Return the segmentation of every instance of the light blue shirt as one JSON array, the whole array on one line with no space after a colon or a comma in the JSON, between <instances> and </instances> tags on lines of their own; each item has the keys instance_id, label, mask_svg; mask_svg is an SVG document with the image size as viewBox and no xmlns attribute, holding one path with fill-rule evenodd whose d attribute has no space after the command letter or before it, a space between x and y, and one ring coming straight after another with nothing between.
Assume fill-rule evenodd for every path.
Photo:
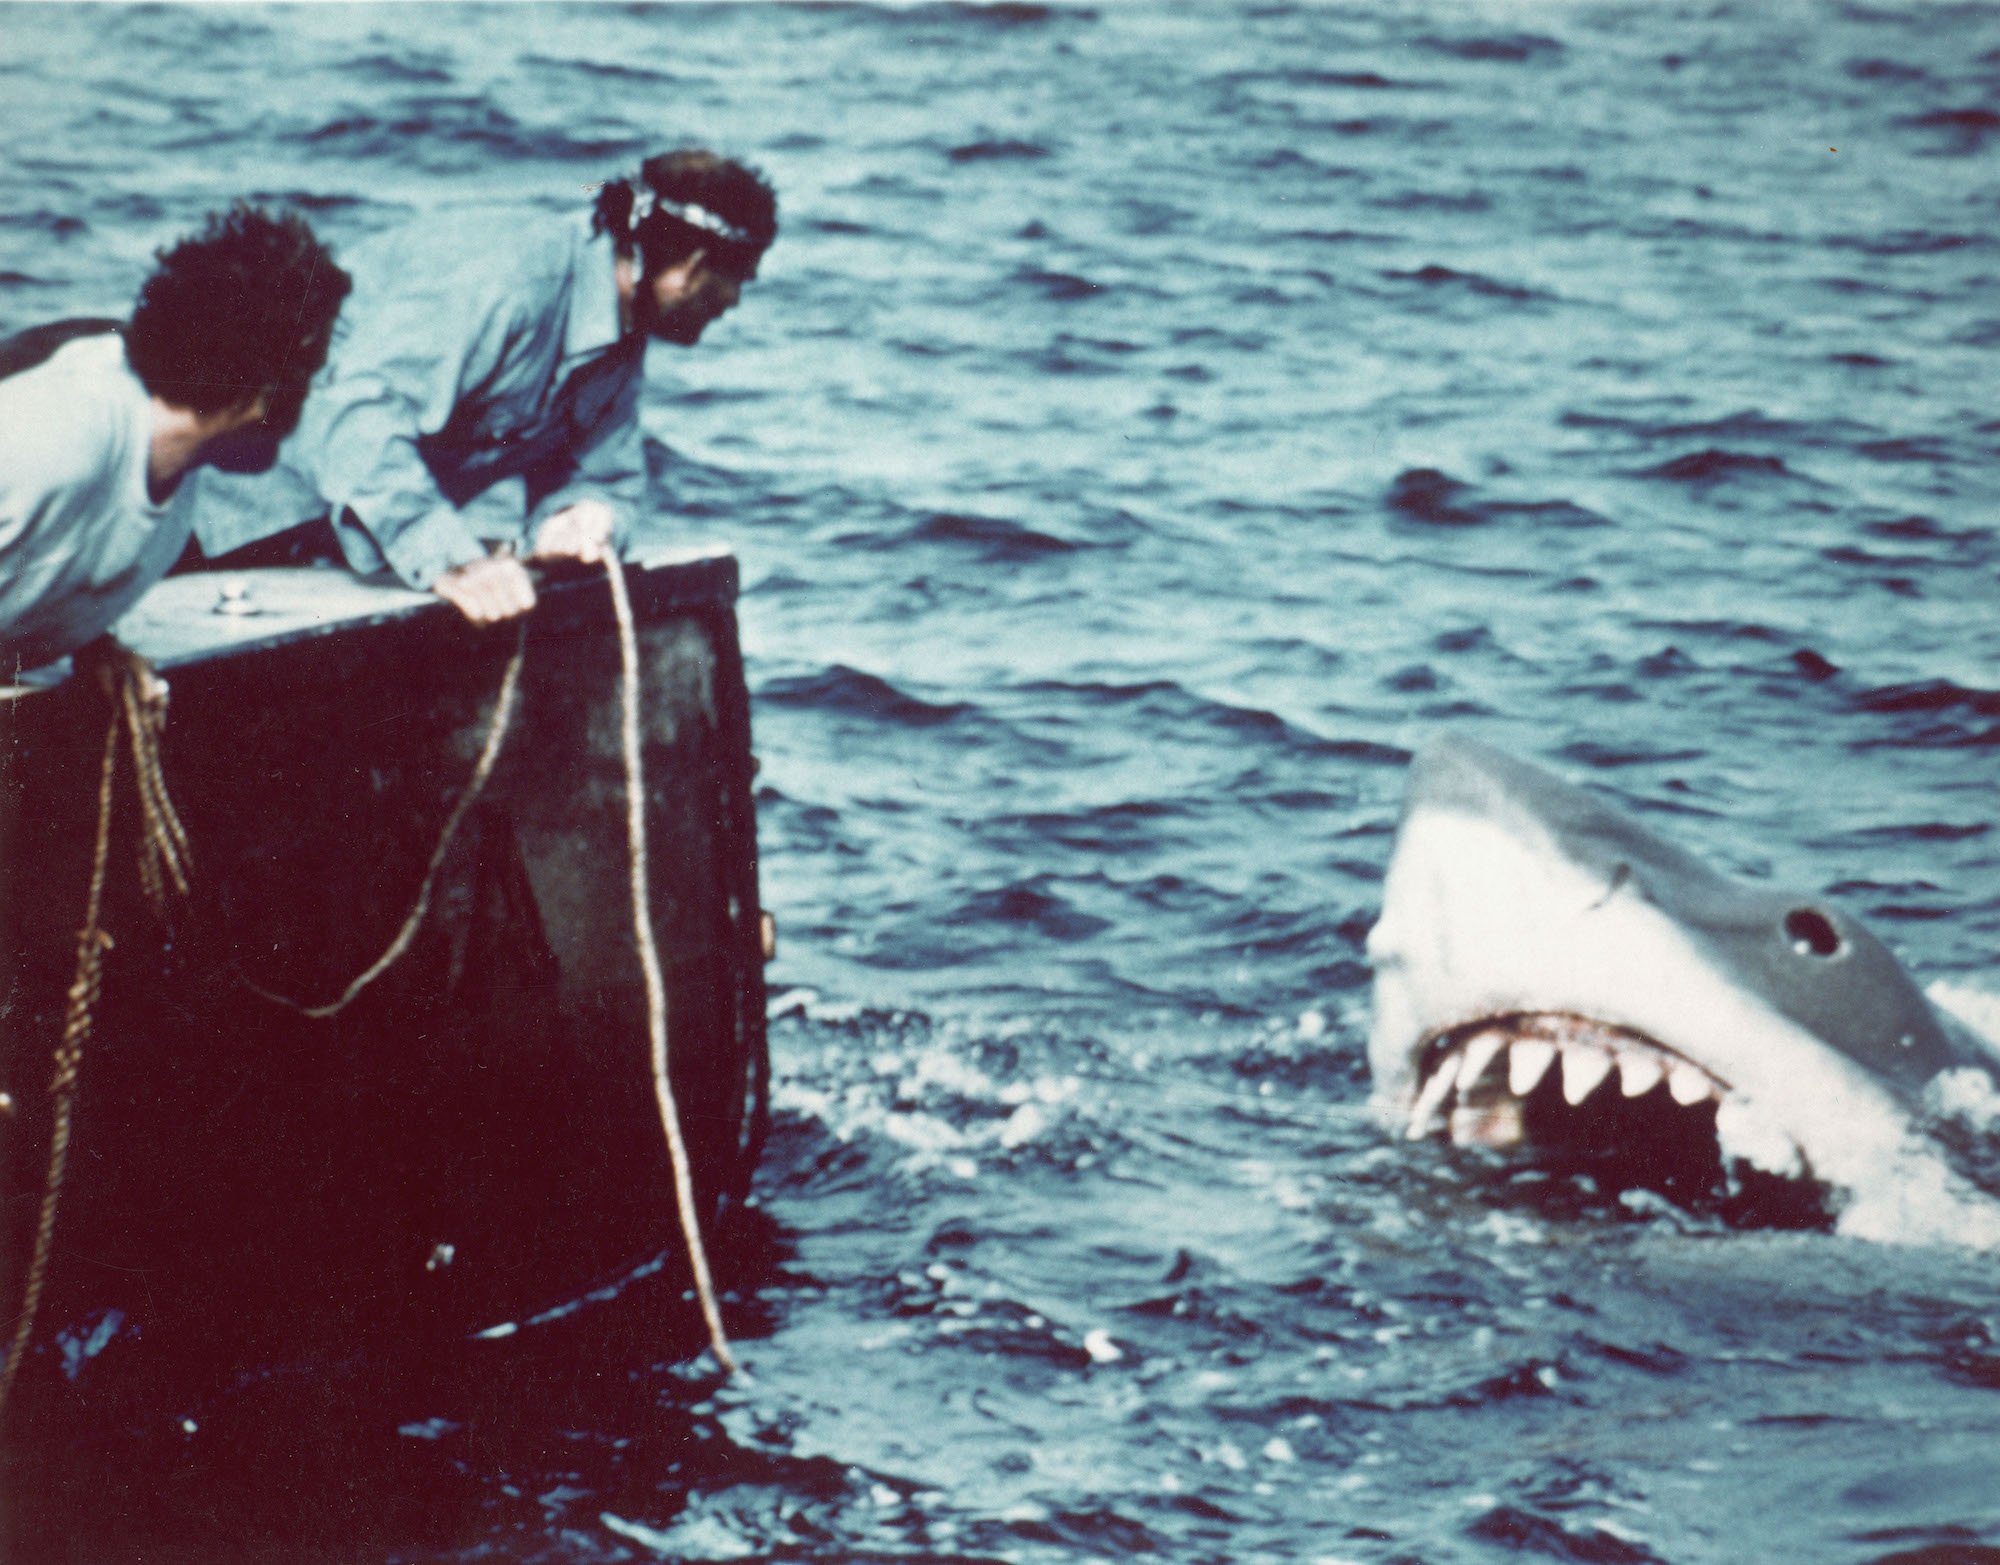
<instances>
[{"instance_id":1,"label":"light blue shirt","mask_svg":"<svg viewBox=\"0 0 2000 1565\"><path fill-rule=\"evenodd\" d=\"M364 573L388 567L411 586L428 588L441 573L485 555L485 540L524 541L543 517L587 497L610 502L622 537L644 497L646 470L638 413L646 339L621 331L613 245L583 221L454 212L344 248L340 259L355 281L328 359L273 470L253 476L206 470L197 479L193 527L206 555L217 555L323 515L331 516L349 565Z\"/></svg>"},{"instance_id":2,"label":"light blue shirt","mask_svg":"<svg viewBox=\"0 0 2000 1565\"><path fill-rule=\"evenodd\" d=\"M130 604L173 565L190 535L184 485L173 499L156 503L147 486L153 411L149 395L127 366L122 336L107 331L69 343L41 364L0 381L0 678L54 661L105 632Z\"/></svg>"}]
</instances>

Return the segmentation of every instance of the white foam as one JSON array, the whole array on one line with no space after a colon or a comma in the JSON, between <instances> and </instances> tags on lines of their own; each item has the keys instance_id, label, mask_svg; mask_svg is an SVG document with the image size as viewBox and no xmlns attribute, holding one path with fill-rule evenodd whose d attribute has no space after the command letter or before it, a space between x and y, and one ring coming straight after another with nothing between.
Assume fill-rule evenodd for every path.
<instances>
[{"instance_id":1,"label":"white foam","mask_svg":"<svg viewBox=\"0 0 2000 1565\"><path fill-rule=\"evenodd\" d=\"M1798 1151L1793 1142L1766 1117L1759 1114L1740 1096L1731 1095L1717 1108L1716 1131L1719 1148L1726 1159L1735 1159L1768 1173L1786 1178L1798 1177L1803 1171Z\"/></svg>"},{"instance_id":2,"label":"white foam","mask_svg":"<svg viewBox=\"0 0 2000 1565\"><path fill-rule=\"evenodd\" d=\"M712 1516L696 1516L680 1520L668 1531L625 1519L607 1511L599 1514L599 1521L609 1531L662 1557L681 1561L741 1559L758 1551L754 1545Z\"/></svg>"},{"instance_id":3,"label":"white foam","mask_svg":"<svg viewBox=\"0 0 2000 1565\"><path fill-rule=\"evenodd\" d=\"M1008 1148L1016 1148L1039 1137L1047 1126L1046 1114L1034 1103L1028 1102L1018 1107L1002 1126L998 1138L1001 1145Z\"/></svg>"},{"instance_id":4,"label":"white foam","mask_svg":"<svg viewBox=\"0 0 2000 1565\"><path fill-rule=\"evenodd\" d=\"M2000 1134L2000 1087L1986 1070L1973 1065L1944 1071L1927 1086L1924 1096L1925 1111L1938 1119L1954 1121L1981 1135Z\"/></svg>"},{"instance_id":5,"label":"white foam","mask_svg":"<svg viewBox=\"0 0 2000 1565\"><path fill-rule=\"evenodd\" d=\"M1974 1033L1996 1056L2000 1056L2000 995L1976 987L1939 979L1928 986L1926 993L1931 1002Z\"/></svg>"},{"instance_id":6,"label":"white foam","mask_svg":"<svg viewBox=\"0 0 2000 1565\"><path fill-rule=\"evenodd\" d=\"M1967 1187L1931 1150L1912 1144L1905 1155L1883 1169L1837 1216L1836 1231L1844 1236L1890 1244L1966 1247L1986 1252L2000 1247L2000 1206Z\"/></svg>"}]
</instances>

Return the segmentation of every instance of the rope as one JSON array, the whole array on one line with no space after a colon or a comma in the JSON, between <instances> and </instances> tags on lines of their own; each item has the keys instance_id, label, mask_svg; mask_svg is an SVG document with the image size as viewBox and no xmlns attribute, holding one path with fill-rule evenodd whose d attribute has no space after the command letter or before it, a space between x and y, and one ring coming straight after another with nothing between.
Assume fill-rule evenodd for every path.
<instances>
[{"instance_id":1,"label":"rope","mask_svg":"<svg viewBox=\"0 0 2000 1565\"><path fill-rule=\"evenodd\" d=\"M495 766L510 724L526 647L526 623L524 619L496 696L484 744L464 792L448 817L423 876L415 901L406 919L383 953L349 984L336 1000L313 1007L266 990L243 977L244 985L265 998L315 1019L325 1019L340 1013L408 951L425 918L438 873L462 823L483 790Z\"/></svg>"},{"instance_id":2,"label":"rope","mask_svg":"<svg viewBox=\"0 0 2000 1565\"><path fill-rule=\"evenodd\" d=\"M166 705L165 688L136 657L125 668L108 728L101 770L97 836L86 910L64 1032L50 1089L54 1103L50 1162L22 1310L0 1376L0 1414L32 1336L52 1252L56 1215L66 1170L81 1061L100 991L103 954L113 943L100 924L108 859L120 717L129 731L141 819L140 878L149 900L165 915L167 884L186 896L190 843L169 795L158 749ZM675 1179L678 1214L712 1351L726 1373L739 1371L721 1321L695 1204L691 1167L668 1071L667 996L651 918L643 769L639 743L640 687L636 637L622 566L609 556L605 562L618 627L622 675L622 735L634 933L645 983L651 1065L655 1095ZM407 917L388 947L334 1002L309 1007L242 980L259 995L319 1020L338 1014L405 954L423 922L439 871L465 817L488 782L509 729L526 648L525 620L495 698L486 738L466 788L447 819Z\"/></svg>"},{"instance_id":3,"label":"rope","mask_svg":"<svg viewBox=\"0 0 2000 1565\"><path fill-rule=\"evenodd\" d=\"M622 569L615 557L606 556L605 565L617 621L622 673L622 735L634 933L645 981L652 1076L659 1113L675 1177L677 1208L699 1302L716 1360L730 1375L738 1371L720 1318L695 1205L691 1168L668 1072L667 998L651 918L644 782L640 750L640 697L636 634Z\"/></svg>"},{"instance_id":4,"label":"rope","mask_svg":"<svg viewBox=\"0 0 2000 1565\"><path fill-rule=\"evenodd\" d=\"M165 887L168 879L182 897L190 893L186 869L192 858L187 835L168 793L160 755L160 740L166 719L167 691L143 660L134 657L128 666L120 691L128 726L141 814L140 874L142 886L154 907L164 918L166 909Z\"/></svg>"},{"instance_id":5,"label":"rope","mask_svg":"<svg viewBox=\"0 0 2000 1565\"><path fill-rule=\"evenodd\" d=\"M0 1375L0 1413L4 1413L6 1401L31 1339L52 1253L57 1211L65 1176L83 1048L92 1028L93 1009L99 995L103 954L113 943L100 926L103 895L107 874L120 713L115 704L107 732L101 769L96 842L84 923L79 938L75 977L69 991L65 1032L55 1054L56 1070L49 1089L54 1102L50 1158L33 1252L20 1317Z\"/></svg>"}]
</instances>

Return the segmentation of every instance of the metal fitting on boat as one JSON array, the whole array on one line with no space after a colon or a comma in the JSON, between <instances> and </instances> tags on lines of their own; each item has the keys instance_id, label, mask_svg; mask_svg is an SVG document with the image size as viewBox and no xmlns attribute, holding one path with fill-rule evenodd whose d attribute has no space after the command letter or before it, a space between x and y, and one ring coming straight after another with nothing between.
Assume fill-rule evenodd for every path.
<instances>
[{"instance_id":1,"label":"metal fitting on boat","mask_svg":"<svg viewBox=\"0 0 2000 1565\"><path fill-rule=\"evenodd\" d=\"M238 617L252 616L261 612L261 606L252 600L247 582L234 579L226 579L220 583L218 597L211 612L220 615Z\"/></svg>"},{"instance_id":2,"label":"metal fitting on boat","mask_svg":"<svg viewBox=\"0 0 2000 1565\"><path fill-rule=\"evenodd\" d=\"M763 959L767 963L775 959L777 947L777 928L774 915L767 910L760 913L759 926L760 940Z\"/></svg>"}]
</instances>

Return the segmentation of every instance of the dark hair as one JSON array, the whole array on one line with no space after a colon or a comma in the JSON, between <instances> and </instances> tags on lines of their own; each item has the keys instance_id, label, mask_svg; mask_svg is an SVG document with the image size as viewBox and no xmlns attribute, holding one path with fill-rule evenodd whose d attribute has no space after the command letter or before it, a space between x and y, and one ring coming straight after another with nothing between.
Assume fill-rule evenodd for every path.
<instances>
[{"instance_id":1,"label":"dark hair","mask_svg":"<svg viewBox=\"0 0 2000 1565\"><path fill-rule=\"evenodd\" d=\"M616 179L602 186L595 205L594 229L611 234L622 249L638 249L646 275L652 275L703 248L716 265L748 279L778 232L774 189L758 171L702 148L684 148L647 159L636 180ZM741 237L726 237L674 215L668 205L699 207L720 220ZM641 185L664 203L634 222Z\"/></svg>"},{"instance_id":2,"label":"dark hair","mask_svg":"<svg viewBox=\"0 0 2000 1565\"><path fill-rule=\"evenodd\" d=\"M203 232L157 252L158 267L142 286L124 334L128 364L149 393L204 414L226 411L262 394L272 404L267 421L288 426L302 404L307 386L325 361L337 313L352 284L302 217L289 212L277 217L240 201L225 212L209 214Z\"/></svg>"}]
</instances>

